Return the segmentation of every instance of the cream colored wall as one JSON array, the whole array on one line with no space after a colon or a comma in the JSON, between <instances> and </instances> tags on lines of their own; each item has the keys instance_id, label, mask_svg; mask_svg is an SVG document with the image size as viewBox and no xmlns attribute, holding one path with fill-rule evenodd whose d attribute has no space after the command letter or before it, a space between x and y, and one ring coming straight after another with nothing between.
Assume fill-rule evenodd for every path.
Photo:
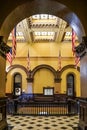
<instances>
[{"instance_id":1,"label":"cream colored wall","mask_svg":"<svg viewBox=\"0 0 87 130\"><path fill-rule=\"evenodd\" d=\"M19 64L25 66L23 67L27 67L27 60L28 51L29 49L30 61L31 70L32 70L37 66L43 64L49 65L53 67L56 71L58 68L58 62L59 50L61 50L61 66L63 67L67 65L72 64L74 65L75 63L73 56L71 43L17 43L17 50L16 57L13 62L13 65ZM33 90L34 92L38 93L38 92L42 93L42 87L47 85L52 86L54 86L54 78L51 72L45 70L39 70L35 75L34 79ZM66 74L69 72L74 72L76 75L76 84L77 96L80 96L80 79L79 72L76 71L76 69L69 69L62 74L61 90L60 88L62 94L63 93L66 91ZM6 92L12 92L12 82L11 77L15 72L20 72L22 74L23 80L22 85L23 89L26 89L27 84L26 79L26 74L20 69L15 69L11 71L9 75L8 73L6 88ZM52 80L48 80L48 77L46 78L47 75L50 75L50 79ZM10 66L9 65L8 61L6 64L6 67ZM7 44L11 46L11 44L9 43ZM43 75L43 77L40 76Z\"/></svg>"},{"instance_id":2,"label":"cream colored wall","mask_svg":"<svg viewBox=\"0 0 87 130\"><path fill-rule=\"evenodd\" d=\"M25 43L17 43L17 50L16 57L17 57L13 62L13 64L20 64L26 67L27 65L27 61L26 57L27 59L28 49L29 49L31 69L32 69L37 66L42 64L46 64L50 65L56 69L57 71L58 67L58 60L59 50L61 49L62 65L60 66L64 67L66 65L70 64L74 64L74 61L72 52L71 43L61 43L63 44L57 43L31 43L33 44ZM7 65L8 66L9 66L8 62ZM11 44L10 45L11 47Z\"/></svg>"},{"instance_id":3,"label":"cream colored wall","mask_svg":"<svg viewBox=\"0 0 87 130\"><path fill-rule=\"evenodd\" d=\"M43 93L43 87L48 87L46 86L55 87L54 79L54 75L53 74L50 70L46 69L41 69L35 73L33 85L33 92L36 93Z\"/></svg>"}]
</instances>

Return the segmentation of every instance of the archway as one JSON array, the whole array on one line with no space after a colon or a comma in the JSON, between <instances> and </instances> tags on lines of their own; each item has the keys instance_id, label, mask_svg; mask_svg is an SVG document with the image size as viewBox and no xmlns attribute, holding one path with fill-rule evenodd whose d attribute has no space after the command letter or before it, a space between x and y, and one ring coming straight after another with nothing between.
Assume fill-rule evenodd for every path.
<instances>
[{"instance_id":1,"label":"archway","mask_svg":"<svg viewBox=\"0 0 87 130\"><path fill-rule=\"evenodd\" d=\"M50 65L42 64L43 65L36 66L32 71L32 78L34 79L33 86L33 92L35 93L39 92L39 93L43 94L44 89L45 87L48 88L49 86L50 89L55 87L54 78L55 80L56 74L56 70L52 67Z\"/></svg>"},{"instance_id":2,"label":"archway","mask_svg":"<svg viewBox=\"0 0 87 130\"><path fill-rule=\"evenodd\" d=\"M73 8L75 9L71 8L74 7L75 2L73 2L73 0L68 2L64 0L32 0L31 1L25 0L17 1L13 2L13 1L9 0L8 5L4 4L6 1L3 0L1 3L2 8L1 11L3 16L0 21L0 35L4 36L4 40L6 43L9 35L9 34L14 26L23 19L30 16L31 15L38 13L45 13L49 14L50 13L56 16L58 16L66 21L75 31L76 32L80 42L81 42L82 38L82 36L84 36L86 35L84 29L84 28L87 29L86 24L85 18L83 18L83 14L85 13L86 15L85 11L81 12L81 18L79 13L81 9L81 2L79 8L77 9ZM2 83L1 88L2 88L2 91L0 92L4 92L3 87L4 86L5 86L5 78L3 80L2 77L6 77L5 76L5 74L4 70L5 70L5 60L3 60L0 56L0 60L1 60L3 65L4 65L3 69L2 74L1 80L0 81ZM72 2L72 6L69 5L71 5L70 2ZM6 9L8 10L4 11L2 10ZM2 82L1 81L2 81L4 81L4 84ZM13 6L11 6L12 3ZM2 13L2 12L6 12L4 13ZM79 18L77 16L78 14ZM57 2L59 1L60 3ZM30 9L32 8L33 10ZM83 5L85 5L84 3ZM21 9L21 13L20 11ZM75 10L75 14L74 12ZM83 28L83 24L84 26ZM66 2L68 3L65 3ZM61 3L63 4L60 4ZM65 6L66 5L68 6ZM7 8L6 7L7 5ZM84 9L84 6L83 7ZM70 8L67 8L68 7ZM81 20L83 21L80 21ZM3 95L4 97L4 94Z\"/></svg>"},{"instance_id":3,"label":"archway","mask_svg":"<svg viewBox=\"0 0 87 130\"><path fill-rule=\"evenodd\" d=\"M2 36L3 34L7 37L4 37L5 41L7 41L8 36L13 27L20 21L25 18L30 16L36 13L48 13L48 14L50 13L56 16L58 16L68 22L68 23L76 32L79 38L79 40L80 42L83 35L84 37L85 33L83 27L79 19L76 14L69 9L65 4L65 3L63 4L62 2L62 5L60 1L60 3L57 1L52 1L48 0L44 2L42 1L32 1L23 3L18 6L19 5L14 6L17 8L13 8L15 9L11 11L4 21L1 27L1 32ZM9 20L11 20L12 18L12 24L10 24ZM44 4L43 5L41 9L40 4ZM34 8L34 10L29 10L31 9L30 7ZM20 14L19 11L19 10L21 10ZM8 26L5 25L9 24L8 25ZM12 17L15 16L14 18ZM37 8L38 6L38 10ZM8 30L8 34L7 32Z\"/></svg>"},{"instance_id":4,"label":"archway","mask_svg":"<svg viewBox=\"0 0 87 130\"><path fill-rule=\"evenodd\" d=\"M19 73L15 73L13 77L14 82L13 83L13 95L16 96L20 96L22 91L22 75Z\"/></svg>"},{"instance_id":5,"label":"archway","mask_svg":"<svg viewBox=\"0 0 87 130\"><path fill-rule=\"evenodd\" d=\"M25 71L26 75L27 74L27 70L24 66L20 65L11 65L13 66L9 66L6 71L7 75L8 73L9 72L13 69L18 68L23 69L21 70Z\"/></svg>"},{"instance_id":6,"label":"archway","mask_svg":"<svg viewBox=\"0 0 87 130\"><path fill-rule=\"evenodd\" d=\"M42 64L43 65L36 66L32 71L32 78L33 78L35 73L39 70L44 68L50 70L53 74L55 78L56 76L56 70L52 67L50 65Z\"/></svg>"},{"instance_id":7,"label":"archway","mask_svg":"<svg viewBox=\"0 0 87 130\"><path fill-rule=\"evenodd\" d=\"M69 96L73 96L74 98L75 94L75 89L74 91L75 88L75 84L74 86L75 82L74 84L75 77L74 79L74 74L70 73L67 75L67 95Z\"/></svg>"},{"instance_id":8,"label":"archway","mask_svg":"<svg viewBox=\"0 0 87 130\"><path fill-rule=\"evenodd\" d=\"M17 4L15 2L14 5L13 10L10 6L8 14L6 14L6 16L2 22L1 27L0 35L6 36L4 38L5 41L7 41L7 39L9 35L9 34L14 26L18 23L25 18L35 14L42 14L40 13L47 14L52 14L61 18L67 22L75 31L76 32L80 42L81 42L82 38L82 36L85 36L85 32L82 24L80 20L77 16L72 10L72 9L69 4L71 4L67 2L66 4L63 0L61 2L58 0L53 0L55 1L49 0L43 0L45 1L41 0L35 1L36 0L26 1L28 0L24 1L22 0L21 4L19 1ZM72 7L74 5L73 1L72 3ZM33 10L30 9L32 8ZM21 9L21 13L20 11ZM10 23L11 21L11 25Z\"/></svg>"}]
</instances>

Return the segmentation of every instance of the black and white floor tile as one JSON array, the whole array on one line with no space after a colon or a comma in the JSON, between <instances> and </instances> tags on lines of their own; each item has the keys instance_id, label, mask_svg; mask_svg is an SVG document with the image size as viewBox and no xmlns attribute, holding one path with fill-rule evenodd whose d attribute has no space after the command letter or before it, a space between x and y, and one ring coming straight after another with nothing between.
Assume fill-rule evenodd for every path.
<instances>
[{"instance_id":1,"label":"black and white floor tile","mask_svg":"<svg viewBox=\"0 0 87 130\"><path fill-rule=\"evenodd\" d=\"M19 116L13 116L9 115L7 116L8 130L75 130L76 127L77 129L78 123L79 121L78 116L69 116L71 117L65 116L21 116L17 115Z\"/></svg>"}]
</instances>

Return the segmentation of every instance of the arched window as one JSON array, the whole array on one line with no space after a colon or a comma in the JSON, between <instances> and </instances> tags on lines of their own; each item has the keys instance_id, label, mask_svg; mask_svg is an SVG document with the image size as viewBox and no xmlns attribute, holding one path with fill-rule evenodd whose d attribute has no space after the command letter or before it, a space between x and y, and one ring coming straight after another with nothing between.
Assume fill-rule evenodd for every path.
<instances>
[{"instance_id":1,"label":"arched window","mask_svg":"<svg viewBox=\"0 0 87 130\"><path fill-rule=\"evenodd\" d=\"M72 74L68 74L67 77L67 95L70 96L75 96L74 87L74 75Z\"/></svg>"},{"instance_id":2,"label":"arched window","mask_svg":"<svg viewBox=\"0 0 87 130\"><path fill-rule=\"evenodd\" d=\"M14 95L17 96L21 95L22 82L22 78L21 74L17 73L14 75Z\"/></svg>"}]
</instances>

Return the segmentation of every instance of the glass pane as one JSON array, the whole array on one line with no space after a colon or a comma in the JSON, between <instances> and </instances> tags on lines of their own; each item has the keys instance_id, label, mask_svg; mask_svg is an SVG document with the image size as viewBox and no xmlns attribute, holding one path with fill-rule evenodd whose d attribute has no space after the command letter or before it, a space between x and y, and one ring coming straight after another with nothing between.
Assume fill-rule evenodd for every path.
<instances>
[{"instance_id":1,"label":"glass pane","mask_svg":"<svg viewBox=\"0 0 87 130\"><path fill-rule=\"evenodd\" d=\"M21 81L21 76L22 75L18 74L16 75L15 76L15 83L20 83Z\"/></svg>"},{"instance_id":2,"label":"glass pane","mask_svg":"<svg viewBox=\"0 0 87 130\"><path fill-rule=\"evenodd\" d=\"M74 92L74 76L71 74L70 73L67 77L67 92L69 96L73 96Z\"/></svg>"}]
</instances>

